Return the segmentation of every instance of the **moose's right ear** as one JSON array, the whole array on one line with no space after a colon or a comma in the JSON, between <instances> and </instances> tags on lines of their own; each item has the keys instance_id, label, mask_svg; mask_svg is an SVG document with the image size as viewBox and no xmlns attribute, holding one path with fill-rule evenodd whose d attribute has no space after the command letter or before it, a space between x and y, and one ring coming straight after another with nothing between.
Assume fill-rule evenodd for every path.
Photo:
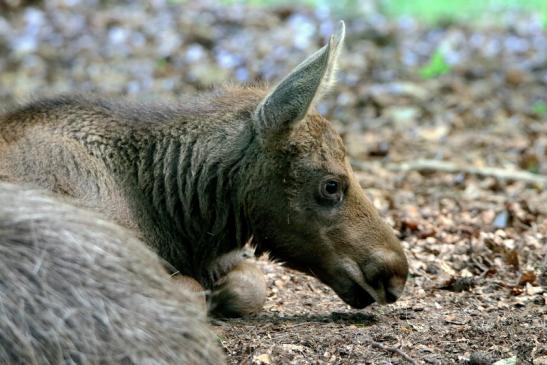
<instances>
[{"instance_id":1,"label":"moose's right ear","mask_svg":"<svg viewBox=\"0 0 547 365\"><path fill-rule=\"evenodd\" d=\"M336 33L330 39L328 44L310 56L300 64L274 88L259 104L255 112L255 120L257 131L263 141L290 129L295 123L304 119L310 107L330 85L334 77L337 57L342 47L345 34L345 24L341 21Z\"/></svg>"}]
</instances>

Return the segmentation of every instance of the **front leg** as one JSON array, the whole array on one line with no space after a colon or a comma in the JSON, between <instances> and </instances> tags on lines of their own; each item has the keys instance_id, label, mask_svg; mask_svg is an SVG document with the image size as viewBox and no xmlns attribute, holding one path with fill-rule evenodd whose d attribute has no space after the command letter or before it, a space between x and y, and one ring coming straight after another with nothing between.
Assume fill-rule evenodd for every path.
<instances>
[{"instance_id":1,"label":"front leg","mask_svg":"<svg viewBox=\"0 0 547 365\"><path fill-rule=\"evenodd\" d=\"M198 281L191 277L184 275L179 274L175 274L170 277L172 277L172 281L177 288L184 290L189 291L194 294L193 298L195 303L206 312L207 306L206 291L203 287Z\"/></svg>"},{"instance_id":2,"label":"front leg","mask_svg":"<svg viewBox=\"0 0 547 365\"><path fill-rule=\"evenodd\" d=\"M210 305L210 311L213 316L220 317L241 317L257 313L261 311L266 299L266 281L263 273L256 264L248 260L243 260L236 265L225 275L216 282L212 293Z\"/></svg>"}]
</instances>

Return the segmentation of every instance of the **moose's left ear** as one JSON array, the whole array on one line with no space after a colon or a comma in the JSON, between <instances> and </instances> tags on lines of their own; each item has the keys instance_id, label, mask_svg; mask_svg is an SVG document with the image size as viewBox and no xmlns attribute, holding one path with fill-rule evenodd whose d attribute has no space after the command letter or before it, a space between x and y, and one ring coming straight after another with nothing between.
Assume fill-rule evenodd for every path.
<instances>
[{"instance_id":1,"label":"moose's left ear","mask_svg":"<svg viewBox=\"0 0 547 365\"><path fill-rule=\"evenodd\" d=\"M328 44L310 56L300 64L287 76L264 98L255 111L255 122L258 133L264 140L290 128L295 123L303 119L312 105L333 82L337 58L342 46L345 35L345 24L341 21L335 34L330 37Z\"/></svg>"}]
</instances>

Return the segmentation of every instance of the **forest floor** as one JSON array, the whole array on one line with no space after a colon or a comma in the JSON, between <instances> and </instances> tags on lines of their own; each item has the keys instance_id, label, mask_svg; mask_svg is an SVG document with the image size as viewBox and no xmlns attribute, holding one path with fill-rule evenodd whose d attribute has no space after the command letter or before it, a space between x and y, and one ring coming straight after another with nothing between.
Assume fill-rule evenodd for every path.
<instances>
[{"instance_id":1,"label":"forest floor","mask_svg":"<svg viewBox=\"0 0 547 365\"><path fill-rule=\"evenodd\" d=\"M265 260L259 260L270 287L265 310L255 317L213 322L231 364L448 364L488 364L515 356L520 364L547 364L547 34L545 24L526 14L494 14L491 20L473 25L448 22L437 26L425 26L408 18L390 19L372 9L357 9L353 18L347 18L346 52L341 56L339 82L318 108L333 121L343 136L357 174L367 194L403 242L410 264L410 276L403 296L395 304L352 310L319 281ZM173 99L231 80L246 82L277 79L323 43L337 21L329 11L287 7L274 10L241 6L219 7L213 2L174 2L127 3L123 6L93 1L51 1L43 5L5 7L0 14L0 107L34 95L50 95L65 92L98 92L144 99Z\"/></svg>"}]
</instances>

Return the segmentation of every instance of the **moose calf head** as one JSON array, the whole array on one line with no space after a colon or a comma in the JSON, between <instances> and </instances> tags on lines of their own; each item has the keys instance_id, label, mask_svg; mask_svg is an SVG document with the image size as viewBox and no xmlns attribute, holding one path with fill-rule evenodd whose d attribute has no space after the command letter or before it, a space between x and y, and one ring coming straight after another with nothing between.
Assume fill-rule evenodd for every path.
<instances>
[{"instance_id":1,"label":"moose calf head","mask_svg":"<svg viewBox=\"0 0 547 365\"><path fill-rule=\"evenodd\" d=\"M401 245L388 225L383 222L353 175L342 140L330 123L313 110L313 105L333 82L337 59L343 44L345 29L342 21L336 34L331 37L328 44L299 65L262 100L255 110L253 123L261 150L260 185L248 197L257 252L269 251L272 257L284 261L288 266L315 276L328 285L348 304L361 309L375 301L382 304L395 302L403 290L408 270L408 264Z\"/></svg>"}]
</instances>

